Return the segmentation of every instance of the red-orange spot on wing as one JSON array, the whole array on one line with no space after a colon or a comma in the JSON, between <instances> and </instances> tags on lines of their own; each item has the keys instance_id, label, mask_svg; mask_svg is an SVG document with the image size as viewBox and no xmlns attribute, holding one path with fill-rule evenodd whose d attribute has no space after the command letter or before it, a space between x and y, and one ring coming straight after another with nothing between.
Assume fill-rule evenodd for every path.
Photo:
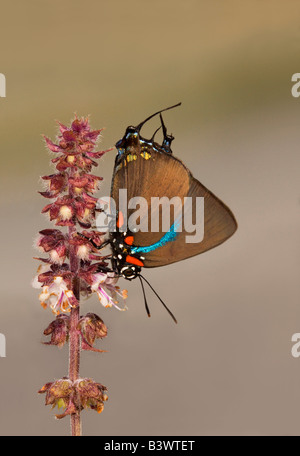
<instances>
[{"instance_id":1,"label":"red-orange spot on wing","mask_svg":"<svg viewBox=\"0 0 300 456\"><path fill-rule=\"evenodd\" d=\"M132 264L143 267L144 265L144 263L140 260L132 256L128 255L126 257L126 262Z\"/></svg>"},{"instance_id":2,"label":"red-orange spot on wing","mask_svg":"<svg viewBox=\"0 0 300 456\"><path fill-rule=\"evenodd\" d=\"M124 240L127 245L132 245L134 240L134 237L132 236L126 236Z\"/></svg>"},{"instance_id":3,"label":"red-orange spot on wing","mask_svg":"<svg viewBox=\"0 0 300 456\"><path fill-rule=\"evenodd\" d=\"M120 228L123 226L124 222L124 218L122 212L119 212L117 224L117 227Z\"/></svg>"}]
</instances>

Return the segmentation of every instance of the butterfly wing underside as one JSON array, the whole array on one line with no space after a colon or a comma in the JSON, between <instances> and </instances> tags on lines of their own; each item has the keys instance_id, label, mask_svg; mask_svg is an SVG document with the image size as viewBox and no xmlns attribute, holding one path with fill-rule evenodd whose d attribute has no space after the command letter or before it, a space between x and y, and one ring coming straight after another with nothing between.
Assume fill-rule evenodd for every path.
<instances>
[{"instance_id":1,"label":"butterfly wing underside","mask_svg":"<svg viewBox=\"0 0 300 456\"><path fill-rule=\"evenodd\" d=\"M199 254L218 246L232 236L237 228L237 223L230 209L218 198L197 180L193 176L183 163L172 155L154 148L148 149L149 154L145 156L140 145L129 160L124 160L115 165L114 175L112 183L111 194L116 203L117 210L119 210L119 189L127 189L127 200L140 195L147 201L148 211L140 214L140 224L144 217L148 217L148 232L137 231L134 235L134 245L140 247L153 245L158 243L166 233L163 229L161 221L161 207L153 208L151 197L168 198L179 197L183 205L185 197L190 197L192 202L191 208L193 224L196 222L196 197L204 197L204 236L201 242L185 242L193 233L185 231L183 222L182 231L176 233L174 238L149 252L144 253L144 265L149 268L167 265ZM151 231L151 217L159 217L159 228L157 232ZM175 210L170 217L171 226L178 218L178 214ZM129 218L135 209L128 209Z\"/></svg>"}]
</instances>

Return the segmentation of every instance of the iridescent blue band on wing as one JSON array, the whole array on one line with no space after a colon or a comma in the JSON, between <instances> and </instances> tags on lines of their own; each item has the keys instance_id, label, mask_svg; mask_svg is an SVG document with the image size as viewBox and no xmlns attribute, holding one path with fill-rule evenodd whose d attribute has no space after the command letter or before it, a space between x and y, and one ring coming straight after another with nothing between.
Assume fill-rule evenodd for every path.
<instances>
[{"instance_id":1,"label":"iridescent blue band on wing","mask_svg":"<svg viewBox=\"0 0 300 456\"><path fill-rule=\"evenodd\" d=\"M157 249L167 244L167 243L175 240L178 234L179 233L175 230L180 226L180 220L173 224L168 232L164 234L164 236L157 242L151 245L147 246L134 247L130 250L132 254L139 253L148 253Z\"/></svg>"}]
</instances>

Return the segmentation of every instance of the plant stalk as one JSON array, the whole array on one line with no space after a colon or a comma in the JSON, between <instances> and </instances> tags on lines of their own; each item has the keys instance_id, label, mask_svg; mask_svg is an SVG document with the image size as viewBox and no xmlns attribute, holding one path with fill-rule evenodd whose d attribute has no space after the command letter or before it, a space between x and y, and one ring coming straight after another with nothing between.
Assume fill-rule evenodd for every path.
<instances>
[{"instance_id":1,"label":"plant stalk","mask_svg":"<svg viewBox=\"0 0 300 456\"><path fill-rule=\"evenodd\" d=\"M69 345L69 379L73 382L79 378L80 352L80 336L77 328L80 312L79 306L71 309L70 320ZM79 303L80 297L80 282L77 273L78 275L79 262L73 245L70 245L70 250L69 255L71 272L74 273L74 277L72 285L72 290ZM75 414L71 414L70 418L71 420L71 436L81 436L81 424L80 411ZM71 240L73 235L76 231L76 227L69 227L69 240Z\"/></svg>"}]
</instances>

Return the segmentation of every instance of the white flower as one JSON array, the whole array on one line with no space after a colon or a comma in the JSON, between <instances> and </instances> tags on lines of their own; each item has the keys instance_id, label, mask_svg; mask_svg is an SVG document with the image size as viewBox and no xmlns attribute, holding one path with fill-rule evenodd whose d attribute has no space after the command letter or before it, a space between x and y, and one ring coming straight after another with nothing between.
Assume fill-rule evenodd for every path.
<instances>
[{"instance_id":1,"label":"white flower","mask_svg":"<svg viewBox=\"0 0 300 456\"><path fill-rule=\"evenodd\" d=\"M120 287L116 286L118 279L114 273L106 273L100 272L93 275L93 283L91 287L92 291L96 292L101 303L105 308L113 306L119 310L127 310L127 307L120 308L117 304L119 304L118 296L123 300L127 298L127 290L120 290Z\"/></svg>"},{"instance_id":2,"label":"white flower","mask_svg":"<svg viewBox=\"0 0 300 456\"><path fill-rule=\"evenodd\" d=\"M62 313L66 313L70 312L71 308L77 306L78 302L72 290L69 290L66 283L61 276L56 276L53 281L51 285L43 287L43 290L39 297L42 305L45 309L48 305L57 316L60 312Z\"/></svg>"},{"instance_id":3,"label":"white flower","mask_svg":"<svg viewBox=\"0 0 300 456\"><path fill-rule=\"evenodd\" d=\"M77 247L77 252L76 252L79 259L84 260L88 260L89 258L90 253L91 249L87 244L82 244Z\"/></svg>"}]
</instances>

